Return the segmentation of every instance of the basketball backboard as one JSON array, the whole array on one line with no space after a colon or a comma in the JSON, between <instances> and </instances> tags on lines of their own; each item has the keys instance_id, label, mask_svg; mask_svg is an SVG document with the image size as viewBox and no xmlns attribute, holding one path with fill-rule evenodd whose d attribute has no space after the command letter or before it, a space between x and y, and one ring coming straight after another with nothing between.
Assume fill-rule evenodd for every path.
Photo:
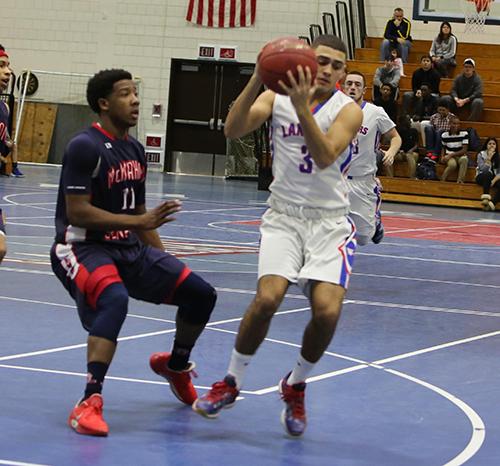
<instances>
[{"instance_id":1,"label":"basketball backboard","mask_svg":"<svg viewBox=\"0 0 500 466\"><path fill-rule=\"evenodd\" d=\"M413 18L414 20L443 22L444 21L464 23L464 2L467 0L414 0L413 11ZM486 24L500 24L500 0L495 0L491 5L489 14L486 19Z\"/></svg>"}]
</instances>

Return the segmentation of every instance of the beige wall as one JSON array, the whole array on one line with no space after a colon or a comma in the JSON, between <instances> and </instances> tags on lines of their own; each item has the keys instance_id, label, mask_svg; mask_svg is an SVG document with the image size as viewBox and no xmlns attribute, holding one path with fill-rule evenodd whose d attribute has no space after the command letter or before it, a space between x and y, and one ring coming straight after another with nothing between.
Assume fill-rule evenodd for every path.
<instances>
[{"instance_id":1,"label":"beige wall","mask_svg":"<svg viewBox=\"0 0 500 466\"><path fill-rule=\"evenodd\" d=\"M306 0L258 0L256 25L251 28L222 30L194 27L184 20L188 0L2 0L2 29L0 40L9 50L14 69L17 73L26 68L79 73L92 73L103 68L122 67L143 78L142 106L142 131L163 132L165 128L171 58L195 58L198 42L238 45L240 61L254 61L261 45L275 36L307 34L309 23L319 22L322 11L331 11L334 1ZM368 31L370 35L380 35L387 19L392 13L394 2L387 0L365 0ZM413 37L430 39L435 35L439 23L414 23ZM152 102L161 102L165 109L163 119L151 119ZM500 27L489 27L489 41L500 43ZM412 0L401 0L400 4L411 18ZM461 34L464 25L455 25L455 31L462 42L466 39ZM470 37L470 41L485 41L484 37Z\"/></svg>"}]
</instances>

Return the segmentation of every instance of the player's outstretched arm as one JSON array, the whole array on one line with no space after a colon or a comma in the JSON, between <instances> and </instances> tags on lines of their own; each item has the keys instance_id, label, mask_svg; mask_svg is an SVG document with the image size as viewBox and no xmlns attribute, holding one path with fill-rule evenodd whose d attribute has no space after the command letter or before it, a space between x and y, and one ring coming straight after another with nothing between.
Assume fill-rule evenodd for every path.
<instances>
[{"instance_id":1,"label":"player's outstretched arm","mask_svg":"<svg viewBox=\"0 0 500 466\"><path fill-rule=\"evenodd\" d=\"M386 151L382 151L383 155L383 163L385 166L392 165L395 157L399 150L402 144L402 140L399 134L395 128L393 128L387 132L383 134L383 138L389 140L389 147Z\"/></svg>"},{"instance_id":2,"label":"player's outstretched arm","mask_svg":"<svg viewBox=\"0 0 500 466\"><path fill-rule=\"evenodd\" d=\"M176 200L171 200L164 202L151 210L138 215L130 214L115 214L99 208L91 204L91 196L86 194L66 194L66 208L68 220L71 225L78 227L95 230L153 230L166 223L175 220L171 216L181 209L181 202Z\"/></svg>"},{"instance_id":3,"label":"player's outstretched arm","mask_svg":"<svg viewBox=\"0 0 500 466\"><path fill-rule=\"evenodd\" d=\"M310 101L315 89L309 67L304 68L300 65L297 66L298 80L294 76L291 71L287 72L290 87L280 80L280 84L283 90L290 98L300 122L308 150L319 169L327 168L339 157L356 136L362 123L363 117L361 108L354 102L347 104L339 113L326 134L320 129L310 110Z\"/></svg>"},{"instance_id":4,"label":"player's outstretched arm","mask_svg":"<svg viewBox=\"0 0 500 466\"><path fill-rule=\"evenodd\" d=\"M258 75L258 71L256 66L256 70L243 90L232 105L226 119L224 130L225 136L230 139L238 138L250 133L258 128L271 116L274 101L275 93L269 90L257 97L262 86L262 82Z\"/></svg>"},{"instance_id":5,"label":"player's outstretched arm","mask_svg":"<svg viewBox=\"0 0 500 466\"><path fill-rule=\"evenodd\" d=\"M362 111L358 105L353 102L345 106L340 112L326 134L322 133L312 116L308 117L312 121L307 127L312 129L311 134L305 129L302 119L301 122L308 149L318 168L322 169L331 165L341 155L356 136L362 123L363 117Z\"/></svg>"}]
</instances>

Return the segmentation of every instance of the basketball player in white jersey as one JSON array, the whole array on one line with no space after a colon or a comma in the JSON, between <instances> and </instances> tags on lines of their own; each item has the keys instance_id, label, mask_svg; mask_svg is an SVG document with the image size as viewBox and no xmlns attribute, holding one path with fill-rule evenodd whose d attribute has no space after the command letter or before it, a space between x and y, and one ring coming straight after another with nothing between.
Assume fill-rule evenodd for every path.
<instances>
[{"instance_id":1,"label":"basketball player in white jersey","mask_svg":"<svg viewBox=\"0 0 500 466\"><path fill-rule=\"evenodd\" d=\"M354 100L361 108L363 112L363 121L358 134L352 145L352 158L347 171L347 180L349 188L350 211L349 215L355 223L357 231L357 241L359 245L366 245L371 239L374 243L378 243L382 240L384 233L380 211L381 198L380 191L380 185L376 177L377 167L377 153L381 153L383 165L389 166L393 164L394 159L400 148L402 141L400 136L396 130L394 122L390 119L384 109L363 100L366 89L364 74L357 72L348 72L344 82L344 92ZM389 140L390 145L386 151L379 150L380 137Z\"/></svg>"},{"instance_id":2,"label":"basketball player in white jersey","mask_svg":"<svg viewBox=\"0 0 500 466\"><path fill-rule=\"evenodd\" d=\"M312 315L303 335L302 348L295 367L279 382L279 389L285 405L281 419L287 433L299 437L304 431L306 424L304 401L305 380L328 346L333 336L348 283L356 243L354 225L347 216L349 209L347 184L343 173L350 160L344 160L352 140L356 135L362 122L362 111L347 95L335 89L336 82L344 75L346 63L346 46L338 37L323 34L312 43L317 56L318 70L313 87L309 68L298 67L299 79L297 83L289 71L290 87L282 86L287 95L279 95L269 90L258 96L262 84L257 70L230 110L225 127L226 136L230 138L240 137L260 127L268 118L272 117L273 182L270 187L269 208L262 218L257 291L241 323L226 377L213 385L210 391L193 403L193 410L207 417L216 417L221 409L230 407L235 401L243 382L246 367L266 336L272 318L281 303L290 284L298 283L310 300Z\"/></svg>"}]
</instances>

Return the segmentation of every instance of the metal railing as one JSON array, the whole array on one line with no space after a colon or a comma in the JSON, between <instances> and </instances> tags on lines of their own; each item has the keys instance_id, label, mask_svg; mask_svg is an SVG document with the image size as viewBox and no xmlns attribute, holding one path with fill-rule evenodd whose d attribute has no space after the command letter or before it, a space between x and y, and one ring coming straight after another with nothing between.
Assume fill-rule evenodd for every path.
<instances>
[{"instance_id":1,"label":"metal railing","mask_svg":"<svg viewBox=\"0 0 500 466\"><path fill-rule=\"evenodd\" d=\"M346 43L348 52L348 58L353 59L355 55L355 49L363 47L367 36L366 29L366 25L365 4L364 0L337 0L335 4L335 14L328 12L322 12L322 21L323 27L319 24L309 24L309 42L306 35L299 36L299 38L311 44L317 36L323 33L335 35L339 37Z\"/></svg>"}]
</instances>

